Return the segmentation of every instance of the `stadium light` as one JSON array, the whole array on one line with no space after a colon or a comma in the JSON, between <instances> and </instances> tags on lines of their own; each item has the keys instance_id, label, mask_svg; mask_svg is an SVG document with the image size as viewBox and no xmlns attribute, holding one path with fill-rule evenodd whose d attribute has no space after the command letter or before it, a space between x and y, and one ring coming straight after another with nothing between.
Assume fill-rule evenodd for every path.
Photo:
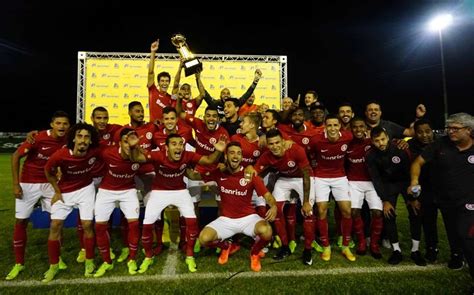
<instances>
[{"instance_id":1,"label":"stadium light","mask_svg":"<svg viewBox=\"0 0 474 295\"><path fill-rule=\"evenodd\" d=\"M449 26L452 22L453 18L451 14L443 14L435 17L429 22L429 26L430 30L435 31L440 31Z\"/></svg>"},{"instance_id":2,"label":"stadium light","mask_svg":"<svg viewBox=\"0 0 474 295\"><path fill-rule=\"evenodd\" d=\"M444 118L446 122L448 115L448 109L447 90L446 85L445 64L444 59L443 40L442 31L452 24L453 18L451 14L442 14L435 17L429 22L428 26L431 31L436 31L438 32L440 47L441 62L442 72L443 96L444 110Z\"/></svg>"}]
</instances>

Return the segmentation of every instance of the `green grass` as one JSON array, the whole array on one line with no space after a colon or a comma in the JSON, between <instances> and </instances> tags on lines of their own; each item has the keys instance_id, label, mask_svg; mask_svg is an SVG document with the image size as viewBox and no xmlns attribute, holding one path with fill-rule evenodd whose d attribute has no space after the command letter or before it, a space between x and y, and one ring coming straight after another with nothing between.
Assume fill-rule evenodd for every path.
<instances>
[{"instance_id":1,"label":"green grass","mask_svg":"<svg viewBox=\"0 0 474 295\"><path fill-rule=\"evenodd\" d=\"M75 229L65 229L62 255L69 268L58 275L58 281L67 281L60 285L35 285L31 286L31 282L39 282L43 273L48 268L47 239L48 230L29 228L25 270L13 283L23 282L29 286L8 286L7 282L0 280L0 294L20 294L36 292L55 294L113 294L132 293L189 294L246 294L250 293L265 294L296 294L300 293L343 294L466 294L472 283L467 268L460 271L451 271L445 266L449 258L449 249L441 218L439 222L440 246L440 256L435 268L427 270L421 267L405 272L382 271L374 273L325 274L323 270L379 267L390 269L386 261L390 254L390 250L382 249L384 259L378 262L368 255L361 257L354 263L347 262L333 246L333 259L329 262L324 262L313 252L314 265L310 267L303 265L301 261L302 243L299 241L297 251L283 262L275 262L270 257L276 252L272 249L266 258L262 260L262 275L249 273L249 260L248 239L242 239L243 249L230 257L228 265L221 266L217 262L217 256L212 250L204 250L196 256L198 267L197 278L192 279L193 274L188 274L183 254L179 251L175 279L160 279L168 256L175 252L171 250L163 252L155 259L155 263L146 274L134 277L134 279L141 278L148 281L139 281L96 284L89 281L81 284L68 284L67 279L83 279L83 265L76 264L75 259L79 247ZM14 218L14 198L11 191L10 162L10 155L0 155L0 190L1 194L0 209L0 251L4 254L0 262L0 276L4 277L14 264L14 256L12 250L12 241ZM400 202L398 207L400 242L405 257L400 266L414 266L408 257L411 245L408 229L408 221L405 207ZM264 276L267 271L322 271L322 273L304 276ZM129 279L125 264L116 263L114 269L106 274L105 279L115 277ZM117 232L113 236L113 247L117 253L121 246ZM156 280L146 280L151 276L157 276ZM144 256L140 253L138 260L140 263ZM96 264L102 263L97 255ZM208 274L217 274L213 277L201 275ZM100 278L92 282L101 282ZM331 231L335 225L330 224ZM420 249L424 249L423 242Z\"/></svg>"}]
</instances>

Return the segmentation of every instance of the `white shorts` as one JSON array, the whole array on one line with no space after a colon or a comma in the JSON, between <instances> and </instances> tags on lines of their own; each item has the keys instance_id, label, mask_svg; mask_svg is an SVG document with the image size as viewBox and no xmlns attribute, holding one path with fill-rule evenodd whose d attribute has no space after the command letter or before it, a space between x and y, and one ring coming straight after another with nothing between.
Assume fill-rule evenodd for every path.
<instances>
[{"instance_id":1,"label":"white shorts","mask_svg":"<svg viewBox=\"0 0 474 295\"><path fill-rule=\"evenodd\" d=\"M274 188L273 193L272 193L276 201L279 202L292 201L291 194L292 189L297 192L302 205L304 200L303 179L301 178L292 178L280 177L276 182ZM313 181L310 180L310 187L309 200L312 207L315 201L315 197ZM296 203L296 199L293 199L294 203Z\"/></svg>"},{"instance_id":2,"label":"white shorts","mask_svg":"<svg viewBox=\"0 0 474 295\"><path fill-rule=\"evenodd\" d=\"M349 185L348 180L346 176L342 177L334 178L326 178L314 177L314 185L316 193L316 202L329 202L329 197L331 191L333 195L335 200L336 201L351 201L349 189Z\"/></svg>"},{"instance_id":3,"label":"white shorts","mask_svg":"<svg viewBox=\"0 0 474 295\"><path fill-rule=\"evenodd\" d=\"M255 238L256 236L255 231L255 227L258 222L265 220L256 214L252 214L241 218L231 218L222 216L211 222L205 227L210 227L214 229L217 233L217 235L220 240L224 240L235 235L235 234L242 233L248 236Z\"/></svg>"},{"instance_id":4,"label":"white shorts","mask_svg":"<svg viewBox=\"0 0 474 295\"><path fill-rule=\"evenodd\" d=\"M81 220L93 220L94 214L94 209L95 189L93 181L88 186L72 192L62 194L63 201L58 201L52 205L51 210L51 219L60 220L65 220L66 218L76 206L79 210Z\"/></svg>"},{"instance_id":5,"label":"white shorts","mask_svg":"<svg viewBox=\"0 0 474 295\"><path fill-rule=\"evenodd\" d=\"M266 207L266 201L264 197L258 196L254 189L252 196L252 200L251 201L253 206L255 207L259 207L261 206Z\"/></svg>"},{"instance_id":6,"label":"white shorts","mask_svg":"<svg viewBox=\"0 0 474 295\"><path fill-rule=\"evenodd\" d=\"M21 188L23 192L22 199L15 199L15 217L18 219L27 219L30 217L36 203L41 199L42 210L51 213L51 200L54 194L54 190L50 183L20 183Z\"/></svg>"},{"instance_id":7,"label":"white shorts","mask_svg":"<svg viewBox=\"0 0 474 295\"><path fill-rule=\"evenodd\" d=\"M204 184L204 182L202 181L191 180L187 178L184 179L187 179L187 182L186 182L188 190L191 196L194 203L199 202L201 199L201 191L202 187Z\"/></svg>"},{"instance_id":8,"label":"white shorts","mask_svg":"<svg viewBox=\"0 0 474 295\"><path fill-rule=\"evenodd\" d=\"M373 185L372 181L349 181L350 194L351 198L351 207L357 209L361 209L363 204L364 199L366 200L370 209L383 210L383 204L380 198L377 194Z\"/></svg>"},{"instance_id":9,"label":"white shorts","mask_svg":"<svg viewBox=\"0 0 474 295\"><path fill-rule=\"evenodd\" d=\"M102 176L98 177L93 178L93 182L96 189L96 191L99 187L103 178Z\"/></svg>"},{"instance_id":10,"label":"white shorts","mask_svg":"<svg viewBox=\"0 0 474 295\"><path fill-rule=\"evenodd\" d=\"M95 207L95 220L98 222L104 222L109 221L111 215L116 206L117 201L121 210L124 214L126 219L139 219L139 203L136 189L122 190L116 191L103 189L99 188L96 198Z\"/></svg>"},{"instance_id":11,"label":"white shorts","mask_svg":"<svg viewBox=\"0 0 474 295\"><path fill-rule=\"evenodd\" d=\"M157 220L161 218L161 213L164 209L170 205L173 205L177 207L180 213L180 215L186 218L196 218L194 207L191 197L187 189L182 190L152 190L150 196L146 205L145 214L143 224L153 224Z\"/></svg>"}]
</instances>

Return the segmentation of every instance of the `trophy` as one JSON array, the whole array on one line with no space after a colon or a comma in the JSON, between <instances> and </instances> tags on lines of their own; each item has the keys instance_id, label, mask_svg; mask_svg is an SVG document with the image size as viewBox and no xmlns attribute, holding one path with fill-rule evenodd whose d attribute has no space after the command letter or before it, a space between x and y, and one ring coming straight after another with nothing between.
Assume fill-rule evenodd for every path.
<instances>
[{"instance_id":1,"label":"trophy","mask_svg":"<svg viewBox=\"0 0 474 295\"><path fill-rule=\"evenodd\" d=\"M175 46L181 57L183 59L183 63L185 71L185 75L186 77L190 75L194 74L199 71L202 71L202 63L193 54L190 50L186 42L186 38L180 34L175 34L171 39L172 44Z\"/></svg>"}]
</instances>

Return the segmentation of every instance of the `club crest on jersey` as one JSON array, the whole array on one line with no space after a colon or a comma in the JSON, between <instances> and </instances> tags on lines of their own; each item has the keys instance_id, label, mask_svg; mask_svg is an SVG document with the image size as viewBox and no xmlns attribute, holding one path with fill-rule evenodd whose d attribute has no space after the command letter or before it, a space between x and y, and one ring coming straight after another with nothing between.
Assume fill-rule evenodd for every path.
<instances>
[{"instance_id":1,"label":"club crest on jersey","mask_svg":"<svg viewBox=\"0 0 474 295\"><path fill-rule=\"evenodd\" d=\"M179 169L182 170L183 170L187 167L187 163L186 165L185 163L181 165Z\"/></svg>"},{"instance_id":2,"label":"club crest on jersey","mask_svg":"<svg viewBox=\"0 0 474 295\"><path fill-rule=\"evenodd\" d=\"M294 165L296 165L294 161L290 161L287 163L288 167L292 168L296 166Z\"/></svg>"},{"instance_id":3,"label":"club crest on jersey","mask_svg":"<svg viewBox=\"0 0 474 295\"><path fill-rule=\"evenodd\" d=\"M103 139L106 140L110 139L110 133L105 134L103 135Z\"/></svg>"},{"instance_id":4,"label":"club crest on jersey","mask_svg":"<svg viewBox=\"0 0 474 295\"><path fill-rule=\"evenodd\" d=\"M146 134L146 138L149 140L151 140L153 136L153 135L151 132L147 132Z\"/></svg>"},{"instance_id":5,"label":"club crest on jersey","mask_svg":"<svg viewBox=\"0 0 474 295\"><path fill-rule=\"evenodd\" d=\"M246 186L248 182L249 181L244 178L242 178L239 180L239 184L242 186Z\"/></svg>"},{"instance_id":6,"label":"club crest on jersey","mask_svg":"<svg viewBox=\"0 0 474 295\"><path fill-rule=\"evenodd\" d=\"M398 156L394 156L393 158L392 156L392 161L395 165L396 164L400 163L401 160L400 159Z\"/></svg>"},{"instance_id":7,"label":"club crest on jersey","mask_svg":"<svg viewBox=\"0 0 474 295\"><path fill-rule=\"evenodd\" d=\"M193 106L194 105L190 102L186 103L186 105L187 108L192 108Z\"/></svg>"},{"instance_id":8,"label":"club crest on jersey","mask_svg":"<svg viewBox=\"0 0 474 295\"><path fill-rule=\"evenodd\" d=\"M468 162L471 164L474 164L474 155L470 155L468 158Z\"/></svg>"},{"instance_id":9,"label":"club crest on jersey","mask_svg":"<svg viewBox=\"0 0 474 295\"><path fill-rule=\"evenodd\" d=\"M342 152L346 151L348 146L346 145L348 144L343 144L341 147L341 151L344 151Z\"/></svg>"},{"instance_id":10,"label":"club crest on jersey","mask_svg":"<svg viewBox=\"0 0 474 295\"><path fill-rule=\"evenodd\" d=\"M96 158L95 157L91 157L93 158L89 159L88 164L91 165L96 161Z\"/></svg>"},{"instance_id":11,"label":"club crest on jersey","mask_svg":"<svg viewBox=\"0 0 474 295\"><path fill-rule=\"evenodd\" d=\"M209 142L212 144L214 144L218 141L213 137L212 136L209 140Z\"/></svg>"},{"instance_id":12,"label":"club crest on jersey","mask_svg":"<svg viewBox=\"0 0 474 295\"><path fill-rule=\"evenodd\" d=\"M260 151L258 150L254 150L253 152L253 156L256 157L260 156Z\"/></svg>"},{"instance_id":13,"label":"club crest on jersey","mask_svg":"<svg viewBox=\"0 0 474 295\"><path fill-rule=\"evenodd\" d=\"M363 149L366 151L368 151L371 147L372 146L368 145Z\"/></svg>"},{"instance_id":14,"label":"club crest on jersey","mask_svg":"<svg viewBox=\"0 0 474 295\"><path fill-rule=\"evenodd\" d=\"M467 210L473 211L474 209L474 204L466 204L465 206Z\"/></svg>"},{"instance_id":15,"label":"club crest on jersey","mask_svg":"<svg viewBox=\"0 0 474 295\"><path fill-rule=\"evenodd\" d=\"M302 143L306 145L309 143L309 138L305 137L302 139Z\"/></svg>"},{"instance_id":16,"label":"club crest on jersey","mask_svg":"<svg viewBox=\"0 0 474 295\"><path fill-rule=\"evenodd\" d=\"M133 164L132 164L131 168L133 171L137 171L139 169L140 165L141 164L135 163Z\"/></svg>"}]
</instances>

